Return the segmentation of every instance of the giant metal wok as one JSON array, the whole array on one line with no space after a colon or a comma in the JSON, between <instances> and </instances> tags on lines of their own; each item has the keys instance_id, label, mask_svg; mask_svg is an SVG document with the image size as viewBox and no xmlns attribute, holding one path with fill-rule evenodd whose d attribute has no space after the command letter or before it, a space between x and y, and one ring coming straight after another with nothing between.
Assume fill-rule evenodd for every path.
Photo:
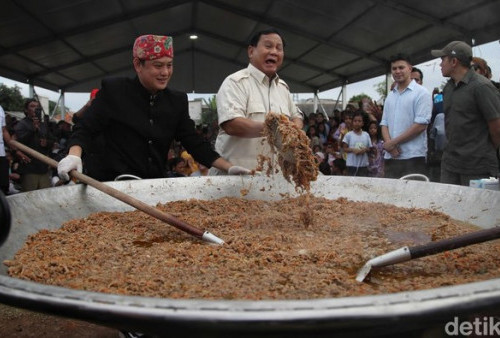
<instances>
[{"instance_id":1,"label":"giant metal wok","mask_svg":"<svg viewBox=\"0 0 500 338\"><path fill-rule=\"evenodd\" d=\"M500 279L434 289L372 296L301 300L266 301L210 300L186 300L114 295L49 286L8 277L5 268L2 264L0 278L0 302L18 307L89 321L121 329L173 336L275 336L352 336L384 334L419 329L452 320L456 316L482 315L487 316L500 309ZM342 196L352 200L383 202L404 207L429 208L444 212L456 219L487 227L500 225L500 193L495 191L417 181L322 176L311 185L314 195L334 199ZM12 227L9 237L0 249L0 260L11 259L30 235L41 229L55 229L68 219L80 218L97 211L121 211L132 210L129 206L93 188L82 185L73 185L8 196L12 217ZM241 189L249 189L248 194L241 198L270 200L281 199L283 193L295 195L294 187L278 177L207 177L111 182L110 185L151 205L161 202L193 198L202 199L215 199L227 196L242 197Z\"/></svg>"}]
</instances>

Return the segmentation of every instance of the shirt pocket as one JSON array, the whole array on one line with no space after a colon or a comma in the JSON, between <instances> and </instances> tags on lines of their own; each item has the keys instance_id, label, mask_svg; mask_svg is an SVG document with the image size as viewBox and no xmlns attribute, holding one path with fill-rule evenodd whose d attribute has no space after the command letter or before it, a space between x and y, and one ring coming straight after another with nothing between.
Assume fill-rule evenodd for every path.
<instances>
[{"instance_id":1,"label":"shirt pocket","mask_svg":"<svg viewBox=\"0 0 500 338\"><path fill-rule=\"evenodd\" d=\"M264 122L266 114L267 114L267 110L262 102L258 101L249 101L248 103L247 110L248 118L252 120L257 121Z\"/></svg>"}]
</instances>

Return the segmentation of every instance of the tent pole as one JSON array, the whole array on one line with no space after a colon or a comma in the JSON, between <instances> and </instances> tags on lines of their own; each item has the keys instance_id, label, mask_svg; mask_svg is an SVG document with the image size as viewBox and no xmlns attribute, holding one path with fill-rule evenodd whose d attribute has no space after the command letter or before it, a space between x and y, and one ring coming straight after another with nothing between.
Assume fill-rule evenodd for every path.
<instances>
[{"instance_id":1,"label":"tent pole","mask_svg":"<svg viewBox=\"0 0 500 338\"><path fill-rule=\"evenodd\" d=\"M61 90L60 102L61 120L64 121L65 121L65 117L66 113L65 108L65 94L64 90Z\"/></svg>"},{"instance_id":2,"label":"tent pole","mask_svg":"<svg viewBox=\"0 0 500 338\"><path fill-rule=\"evenodd\" d=\"M29 91L28 96L29 94L29 98L34 98L34 85L33 80L29 79L28 78Z\"/></svg>"},{"instance_id":3,"label":"tent pole","mask_svg":"<svg viewBox=\"0 0 500 338\"><path fill-rule=\"evenodd\" d=\"M390 73L386 73L386 98L389 93L390 91L390 78L391 74Z\"/></svg>"},{"instance_id":4,"label":"tent pole","mask_svg":"<svg viewBox=\"0 0 500 338\"><path fill-rule=\"evenodd\" d=\"M342 96L342 110L345 110L348 102L347 101L347 89L346 91L347 85L347 81L345 81L342 86L342 92L341 90Z\"/></svg>"}]
</instances>

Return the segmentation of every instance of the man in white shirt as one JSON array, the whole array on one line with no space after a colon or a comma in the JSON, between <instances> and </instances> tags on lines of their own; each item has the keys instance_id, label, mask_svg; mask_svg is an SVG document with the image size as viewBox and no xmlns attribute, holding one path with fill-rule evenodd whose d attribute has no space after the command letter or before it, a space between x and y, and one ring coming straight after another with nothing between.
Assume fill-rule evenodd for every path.
<instances>
[{"instance_id":1,"label":"man in white shirt","mask_svg":"<svg viewBox=\"0 0 500 338\"><path fill-rule=\"evenodd\" d=\"M257 167L257 158L259 154L271 157L269 146L263 139L264 121L268 112L280 113L286 115L302 130L303 120L301 112L292 101L288 85L276 73L282 64L284 57L284 43L280 33L273 29L256 32L250 42L248 49L249 63L248 67L230 75L224 80L217 94L218 121L220 129L215 146L216 151L234 164L246 168L253 169ZM225 174L214 168L210 168L210 175Z\"/></svg>"},{"instance_id":2,"label":"man in white shirt","mask_svg":"<svg viewBox=\"0 0 500 338\"><path fill-rule=\"evenodd\" d=\"M432 100L429 92L415 81L411 77L412 65L407 55L399 54L391 58L391 73L396 85L389 93L385 102L382 119L380 123L384 142L385 156L385 177L392 178L399 178L405 175L414 173L427 174L426 166L427 140L426 130L431 118L432 110Z\"/></svg>"}]
</instances>

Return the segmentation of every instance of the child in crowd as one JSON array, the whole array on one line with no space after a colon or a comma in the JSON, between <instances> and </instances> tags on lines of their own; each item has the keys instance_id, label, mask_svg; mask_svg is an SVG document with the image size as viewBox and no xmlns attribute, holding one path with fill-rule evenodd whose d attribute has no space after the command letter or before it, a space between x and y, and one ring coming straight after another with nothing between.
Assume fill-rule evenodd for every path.
<instances>
[{"instance_id":1,"label":"child in crowd","mask_svg":"<svg viewBox=\"0 0 500 338\"><path fill-rule=\"evenodd\" d=\"M320 151L319 151L314 154L320 172L324 175L331 175L331 172L330 167L328 164L324 153Z\"/></svg>"},{"instance_id":2,"label":"child in crowd","mask_svg":"<svg viewBox=\"0 0 500 338\"><path fill-rule=\"evenodd\" d=\"M325 146L325 155L327 159L328 164L331 166L334 160L337 159L342 158L342 156L340 152L338 142L335 140L331 141L333 142L328 142Z\"/></svg>"},{"instance_id":3,"label":"child in crowd","mask_svg":"<svg viewBox=\"0 0 500 338\"><path fill-rule=\"evenodd\" d=\"M371 142L373 147L371 149L368 153L368 158L369 162L368 169L368 177L384 177L384 155L385 151L383 147L383 140L381 136L381 131L377 121L369 121L368 132L370 136Z\"/></svg>"},{"instance_id":4,"label":"child in crowd","mask_svg":"<svg viewBox=\"0 0 500 338\"><path fill-rule=\"evenodd\" d=\"M342 143L342 138L346 135L348 131L352 130L352 112L348 111L343 111L342 114L343 121L338 127L337 131L334 136L339 142L340 143Z\"/></svg>"},{"instance_id":5,"label":"child in crowd","mask_svg":"<svg viewBox=\"0 0 500 338\"><path fill-rule=\"evenodd\" d=\"M322 149L321 145L317 144L313 145L312 146L312 150L313 154L317 154L315 153L322 151Z\"/></svg>"},{"instance_id":6,"label":"child in crowd","mask_svg":"<svg viewBox=\"0 0 500 338\"><path fill-rule=\"evenodd\" d=\"M352 130L352 126L353 112L349 111L346 111L344 117L344 121L343 125L339 126L340 130L339 137L339 141L338 139L339 144L342 144L345 136L348 132ZM341 147L341 153L344 160L347 160L347 153L344 152L343 147Z\"/></svg>"},{"instance_id":7,"label":"child in crowd","mask_svg":"<svg viewBox=\"0 0 500 338\"><path fill-rule=\"evenodd\" d=\"M312 150L315 147L313 146L319 145L321 149L321 144L318 136L316 126L311 125L309 128L307 133L306 134L309 138L310 140L310 144Z\"/></svg>"},{"instance_id":8,"label":"child in crowd","mask_svg":"<svg viewBox=\"0 0 500 338\"><path fill-rule=\"evenodd\" d=\"M325 124L324 122L317 125L317 129L316 131L321 144L325 144L327 141L328 136L328 132L326 128L326 122Z\"/></svg>"},{"instance_id":9,"label":"child in crowd","mask_svg":"<svg viewBox=\"0 0 500 338\"><path fill-rule=\"evenodd\" d=\"M311 126L316 127L316 118L314 113L310 113L309 116L306 117L304 121L304 125L303 129L308 135L309 129Z\"/></svg>"},{"instance_id":10,"label":"child in crowd","mask_svg":"<svg viewBox=\"0 0 500 338\"><path fill-rule=\"evenodd\" d=\"M179 177L186 177L185 173L184 175L183 173L186 166L186 162L183 158L179 157L175 157L169 160L168 161L168 166L167 164L168 170L166 174L166 177L172 178Z\"/></svg>"},{"instance_id":11,"label":"child in crowd","mask_svg":"<svg viewBox=\"0 0 500 338\"><path fill-rule=\"evenodd\" d=\"M352 124L353 130L348 132L345 136L342 142L343 149L347 156L346 162L347 170L347 174L350 176L368 176L368 157L367 153L372 146L369 134L362 130L364 122L363 121L363 116L361 112L354 112L352 120Z\"/></svg>"},{"instance_id":12,"label":"child in crowd","mask_svg":"<svg viewBox=\"0 0 500 338\"><path fill-rule=\"evenodd\" d=\"M329 142L330 143L335 141L336 143L338 140L338 135L336 136L339 126L338 119L334 117L332 119L331 117L329 122L330 124L330 129L327 138L327 142Z\"/></svg>"},{"instance_id":13,"label":"child in crowd","mask_svg":"<svg viewBox=\"0 0 500 338\"><path fill-rule=\"evenodd\" d=\"M331 167L331 174L334 175L338 175L343 176L341 175L346 175L346 164L344 159L340 158L339 159L335 159L332 163L330 167Z\"/></svg>"}]
</instances>

